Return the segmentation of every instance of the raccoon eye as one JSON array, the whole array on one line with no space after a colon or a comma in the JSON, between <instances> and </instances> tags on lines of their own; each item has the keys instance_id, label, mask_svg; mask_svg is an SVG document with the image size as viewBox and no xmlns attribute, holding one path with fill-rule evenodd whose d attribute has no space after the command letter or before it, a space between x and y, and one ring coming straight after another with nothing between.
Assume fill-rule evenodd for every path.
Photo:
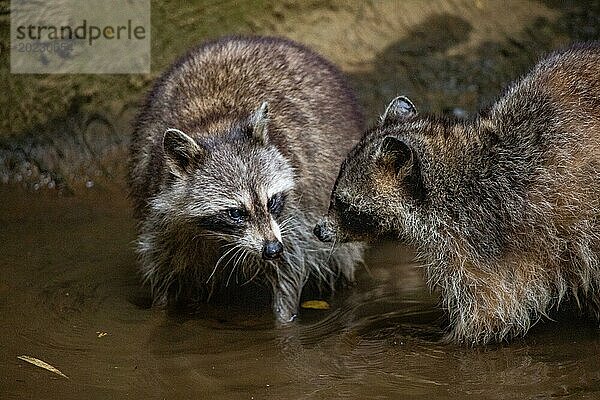
<instances>
[{"instance_id":1,"label":"raccoon eye","mask_svg":"<svg viewBox=\"0 0 600 400\"><path fill-rule=\"evenodd\" d=\"M278 193L274 195L268 200L267 206L269 211L272 215L277 216L282 212L284 204L284 196L282 193Z\"/></svg>"},{"instance_id":2,"label":"raccoon eye","mask_svg":"<svg viewBox=\"0 0 600 400\"><path fill-rule=\"evenodd\" d=\"M228 214L231 219L239 223L243 221L245 216L246 216L246 212L243 210L239 208L232 208L228 210Z\"/></svg>"}]
</instances>

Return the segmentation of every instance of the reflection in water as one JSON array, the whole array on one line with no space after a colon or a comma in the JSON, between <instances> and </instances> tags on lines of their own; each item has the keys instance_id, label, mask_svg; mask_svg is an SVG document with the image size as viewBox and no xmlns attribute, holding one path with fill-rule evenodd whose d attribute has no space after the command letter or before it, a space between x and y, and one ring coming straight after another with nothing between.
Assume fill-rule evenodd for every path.
<instances>
[{"instance_id":1,"label":"reflection in water","mask_svg":"<svg viewBox=\"0 0 600 400\"><path fill-rule=\"evenodd\" d=\"M139 288L131 242L136 234L126 200L99 186L86 197L54 198L45 194L20 193L13 188L0 190L0 315L3 331L0 340L0 398L203 398L218 399L425 398L487 398L510 399L561 397L597 398L600 394L600 373L598 369L600 337L596 322L564 315L534 328L525 339L486 348L469 349L443 343L443 315L436 307L436 299L424 285L419 267L413 263L411 250L390 244L379 245L370 252L366 269L359 273L357 286L337 293L330 310L303 310L297 323L287 328L275 328L269 308L209 305L193 313L179 314L148 308L143 300L146 293ZM23 353L49 362L70 377L69 381L17 359ZM109 204L100 199L114 198Z\"/></svg>"}]
</instances>

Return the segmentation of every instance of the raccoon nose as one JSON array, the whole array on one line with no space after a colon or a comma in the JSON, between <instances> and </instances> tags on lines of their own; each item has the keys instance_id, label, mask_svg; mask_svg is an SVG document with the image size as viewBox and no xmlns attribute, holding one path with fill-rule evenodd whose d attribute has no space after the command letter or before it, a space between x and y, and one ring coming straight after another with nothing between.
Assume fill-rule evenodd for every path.
<instances>
[{"instance_id":1,"label":"raccoon nose","mask_svg":"<svg viewBox=\"0 0 600 400\"><path fill-rule=\"evenodd\" d=\"M331 229L329 227L326 220L325 219L321 219L315 226L313 230L313 232L318 239L323 242L331 242L333 239L333 233Z\"/></svg>"},{"instance_id":2,"label":"raccoon nose","mask_svg":"<svg viewBox=\"0 0 600 400\"><path fill-rule=\"evenodd\" d=\"M283 251L283 247L281 243L277 240L273 241L266 241L264 244L263 251L262 255L264 259L274 259L280 257Z\"/></svg>"}]
</instances>

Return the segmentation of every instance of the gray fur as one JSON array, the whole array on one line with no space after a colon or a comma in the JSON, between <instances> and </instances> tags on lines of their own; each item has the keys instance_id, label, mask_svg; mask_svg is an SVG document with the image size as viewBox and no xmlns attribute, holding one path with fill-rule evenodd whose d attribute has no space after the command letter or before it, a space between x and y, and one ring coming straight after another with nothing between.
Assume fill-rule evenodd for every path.
<instances>
[{"instance_id":1,"label":"gray fur","mask_svg":"<svg viewBox=\"0 0 600 400\"><path fill-rule=\"evenodd\" d=\"M311 276L327 287L332 287L340 277L352 281L355 264L362 259L362 245L350 244L332 253L330 247L316 240L310 229L326 209L338 166L347 151L358 141L363 124L363 117L345 80L331 64L304 47L284 39L231 37L207 43L190 51L158 79L138 117L131 144L130 179L131 193L140 227L138 249L143 277L151 287L155 303L207 300L213 291L259 279L271 285L274 293L273 308L279 321L288 322L296 315L303 286ZM284 246L282 259L265 260L260 256L264 243L281 239ZM285 207L277 217L267 207L269 198L278 193L285 193ZM229 209L240 207L248 211L241 224L233 224L227 213ZM223 231L223 221L232 225Z\"/></svg>"},{"instance_id":2,"label":"gray fur","mask_svg":"<svg viewBox=\"0 0 600 400\"><path fill-rule=\"evenodd\" d=\"M344 162L334 189L329 215L317 228L325 239L349 240L371 239L385 233L392 233L417 246L426 265L426 274L430 285L440 290L442 306L449 312L452 340L472 344L498 341L525 334L531 326L568 298L597 312L600 299L600 50L598 42L574 46L553 54L536 65L530 73L512 85L489 111L468 122L412 115L386 122L367 133Z\"/></svg>"}]
</instances>

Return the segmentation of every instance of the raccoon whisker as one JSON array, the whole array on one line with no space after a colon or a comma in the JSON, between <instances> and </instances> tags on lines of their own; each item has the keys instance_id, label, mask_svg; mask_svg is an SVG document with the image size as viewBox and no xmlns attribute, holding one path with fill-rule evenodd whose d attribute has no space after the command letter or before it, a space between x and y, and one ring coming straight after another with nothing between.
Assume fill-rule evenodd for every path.
<instances>
[{"instance_id":1,"label":"raccoon whisker","mask_svg":"<svg viewBox=\"0 0 600 400\"><path fill-rule=\"evenodd\" d=\"M193 236L194 240L200 237L204 237L211 238L228 242L228 243L232 241L236 237L233 235L227 234L219 232L211 231L207 231L199 233Z\"/></svg>"},{"instance_id":2,"label":"raccoon whisker","mask_svg":"<svg viewBox=\"0 0 600 400\"><path fill-rule=\"evenodd\" d=\"M285 229L289 226L290 222L291 221L285 220L278 223L280 230Z\"/></svg>"},{"instance_id":3,"label":"raccoon whisker","mask_svg":"<svg viewBox=\"0 0 600 400\"><path fill-rule=\"evenodd\" d=\"M207 232L222 238L230 240L236 239L236 236L234 235L221 232L209 231L207 231Z\"/></svg>"},{"instance_id":4,"label":"raccoon whisker","mask_svg":"<svg viewBox=\"0 0 600 400\"><path fill-rule=\"evenodd\" d=\"M296 235L294 235L294 231L289 231L291 230L283 229L285 230L280 230L282 238L284 243L287 242L292 242L297 239Z\"/></svg>"},{"instance_id":5,"label":"raccoon whisker","mask_svg":"<svg viewBox=\"0 0 600 400\"><path fill-rule=\"evenodd\" d=\"M285 227L298 228L303 226L303 224L295 219L291 219L281 224L285 226Z\"/></svg>"},{"instance_id":6,"label":"raccoon whisker","mask_svg":"<svg viewBox=\"0 0 600 400\"><path fill-rule=\"evenodd\" d=\"M198 239L211 239L218 240L222 240L224 239L213 235L205 235L197 234L199 235L194 235L191 239L191 241L198 242Z\"/></svg>"},{"instance_id":7,"label":"raccoon whisker","mask_svg":"<svg viewBox=\"0 0 600 400\"><path fill-rule=\"evenodd\" d=\"M282 237L296 237L295 232L294 230L290 229L287 227L281 228L280 226L280 233Z\"/></svg>"},{"instance_id":8,"label":"raccoon whisker","mask_svg":"<svg viewBox=\"0 0 600 400\"><path fill-rule=\"evenodd\" d=\"M224 253L217 261L211 273L207 279L206 283L207 283L211 280L219 266L220 262L227 256L235 250L239 250L242 246L240 244L234 243L232 248L231 248Z\"/></svg>"},{"instance_id":9,"label":"raccoon whisker","mask_svg":"<svg viewBox=\"0 0 600 400\"><path fill-rule=\"evenodd\" d=\"M282 235L284 234L292 236L296 238L300 238L302 236L297 233L302 229L305 228L299 224L297 225L286 226L282 228L280 226L280 229L282 233Z\"/></svg>"},{"instance_id":10,"label":"raccoon whisker","mask_svg":"<svg viewBox=\"0 0 600 400\"><path fill-rule=\"evenodd\" d=\"M246 272L247 265L246 262L248 255L247 251L242 251L239 256L238 256L234 262L234 268L232 269L236 270L235 274L236 284L239 284L239 273L241 272L243 276ZM238 267L240 267L241 265L241 271Z\"/></svg>"},{"instance_id":11,"label":"raccoon whisker","mask_svg":"<svg viewBox=\"0 0 600 400\"><path fill-rule=\"evenodd\" d=\"M281 236L284 237L292 238L296 239L296 236L294 231L287 228L286 228L281 229L280 227Z\"/></svg>"},{"instance_id":12,"label":"raccoon whisker","mask_svg":"<svg viewBox=\"0 0 600 400\"><path fill-rule=\"evenodd\" d=\"M289 227L287 226L295 227L299 227L303 225L301 220L300 222L296 216L290 216L286 218L285 218L279 223L280 227Z\"/></svg>"},{"instance_id":13,"label":"raccoon whisker","mask_svg":"<svg viewBox=\"0 0 600 400\"><path fill-rule=\"evenodd\" d=\"M158 271L153 271L154 273L150 274L151 273L146 274L144 282L149 282L155 303L157 300L162 301L165 299L168 288L169 288L174 280L175 272L173 269L168 272L162 271L160 273L156 273Z\"/></svg>"},{"instance_id":14,"label":"raccoon whisker","mask_svg":"<svg viewBox=\"0 0 600 400\"><path fill-rule=\"evenodd\" d=\"M222 246L224 248L231 248L237 246L241 246L241 244L239 243L233 242L223 243Z\"/></svg>"},{"instance_id":15,"label":"raccoon whisker","mask_svg":"<svg viewBox=\"0 0 600 400\"><path fill-rule=\"evenodd\" d=\"M314 269L316 270L320 281L324 282L327 280L327 276L324 272L324 271L328 273L326 274L330 274L332 273L328 268L324 266L325 264L321 265L323 266L319 266Z\"/></svg>"},{"instance_id":16,"label":"raccoon whisker","mask_svg":"<svg viewBox=\"0 0 600 400\"><path fill-rule=\"evenodd\" d=\"M303 252L308 253L321 253L324 251L321 249L303 249Z\"/></svg>"},{"instance_id":17,"label":"raccoon whisker","mask_svg":"<svg viewBox=\"0 0 600 400\"><path fill-rule=\"evenodd\" d=\"M239 282L238 278L239 276L239 272L242 272L242 274L245 274L248 267L246 259L250 256L250 253L244 248L236 257L234 261L234 266L230 274L230 275L235 272L236 280L236 284L240 283Z\"/></svg>"},{"instance_id":18,"label":"raccoon whisker","mask_svg":"<svg viewBox=\"0 0 600 400\"><path fill-rule=\"evenodd\" d=\"M208 234L196 234L190 239L193 241L195 241L199 238L204 238L219 239L216 235Z\"/></svg>"},{"instance_id":19,"label":"raccoon whisker","mask_svg":"<svg viewBox=\"0 0 600 400\"><path fill-rule=\"evenodd\" d=\"M227 288L229 285L230 280L233 275L234 272L237 268L240 263L239 264L240 259L244 254L245 250L246 251L244 247L241 246L237 248L237 250L232 257L232 259L236 258L235 259L229 275L225 285Z\"/></svg>"},{"instance_id":20,"label":"raccoon whisker","mask_svg":"<svg viewBox=\"0 0 600 400\"><path fill-rule=\"evenodd\" d=\"M215 280L213 280L210 284L210 288L208 291L206 299L207 303L212 298L215 288Z\"/></svg>"},{"instance_id":21,"label":"raccoon whisker","mask_svg":"<svg viewBox=\"0 0 600 400\"><path fill-rule=\"evenodd\" d=\"M337 240L337 239L334 235L334 237L328 252L327 262L328 264L336 248Z\"/></svg>"},{"instance_id":22,"label":"raccoon whisker","mask_svg":"<svg viewBox=\"0 0 600 400\"><path fill-rule=\"evenodd\" d=\"M293 226L280 226L280 230L282 237L285 233L285 235L295 236L294 233L297 227Z\"/></svg>"},{"instance_id":23,"label":"raccoon whisker","mask_svg":"<svg viewBox=\"0 0 600 400\"><path fill-rule=\"evenodd\" d=\"M299 222L296 217L291 216L286 218L285 218L278 223L281 225L286 225L292 223L292 224L294 223L298 224Z\"/></svg>"},{"instance_id":24,"label":"raccoon whisker","mask_svg":"<svg viewBox=\"0 0 600 400\"><path fill-rule=\"evenodd\" d=\"M244 286L248 284L254 280L259 274L261 271L261 269L256 267L256 265L253 265L255 270L254 274L240 286Z\"/></svg>"},{"instance_id":25,"label":"raccoon whisker","mask_svg":"<svg viewBox=\"0 0 600 400\"><path fill-rule=\"evenodd\" d=\"M278 223L281 225L286 223L292 219L294 218L292 216L288 216L284 218Z\"/></svg>"},{"instance_id":26,"label":"raccoon whisker","mask_svg":"<svg viewBox=\"0 0 600 400\"><path fill-rule=\"evenodd\" d=\"M280 229L282 229L288 227L288 225L297 226L299 225L295 218L291 216L284 219L279 223Z\"/></svg>"},{"instance_id":27,"label":"raccoon whisker","mask_svg":"<svg viewBox=\"0 0 600 400\"><path fill-rule=\"evenodd\" d=\"M242 272L243 277L247 277L248 273L254 270L254 272L251 279L255 279L254 278L261 270L260 265L257 264L255 259L253 256L250 260L248 259L252 256L249 252L245 252L245 253L241 261L241 263L243 270L243 274ZM245 285L248 281L246 281L246 282L241 285Z\"/></svg>"}]
</instances>

